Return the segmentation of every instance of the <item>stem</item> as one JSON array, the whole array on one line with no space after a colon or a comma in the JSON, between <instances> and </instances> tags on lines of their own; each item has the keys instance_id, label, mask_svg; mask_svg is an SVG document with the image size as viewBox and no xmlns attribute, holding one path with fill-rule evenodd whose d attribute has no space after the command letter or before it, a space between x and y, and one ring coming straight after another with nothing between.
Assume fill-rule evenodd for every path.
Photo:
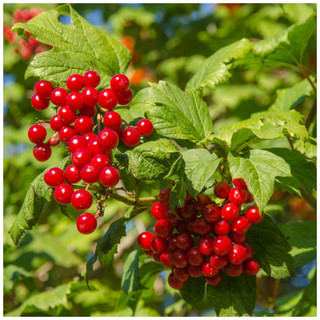
<instances>
[{"instance_id":1,"label":"stem","mask_svg":"<svg viewBox=\"0 0 320 320\"><path fill-rule=\"evenodd\" d=\"M138 198L136 202L138 204L148 204L153 203L158 200L157 199L156 197L144 197L142 198Z\"/></svg>"},{"instance_id":2,"label":"stem","mask_svg":"<svg viewBox=\"0 0 320 320\"><path fill-rule=\"evenodd\" d=\"M308 131L309 129L313 119L316 114L316 110L317 100L315 100L313 105L308 115L305 125L307 129Z\"/></svg>"},{"instance_id":3,"label":"stem","mask_svg":"<svg viewBox=\"0 0 320 320\"><path fill-rule=\"evenodd\" d=\"M100 113L99 112L97 116L98 128L98 133L100 133L101 129L101 122L102 114Z\"/></svg>"},{"instance_id":4,"label":"stem","mask_svg":"<svg viewBox=\"0 0 320 320\"><path fill-rule=\"evenodd\" d=\"M301 193L304 199L311 205L314 210L316 210L317 205L317 201L311 194L307 193L305 189L302 186L301 188Z\"/></svg>"},{"instance_id":5,"label":"stem","mask_svg":"<svg viewBox=\"0 0 320 320\"><path fill-rule=\"evenodd\" d=\"M315 93L316 96L317 94L317 90L314 84L309 75L305 75L304 73L304 75L307 79L312 87Z\"/></svg>"},{"instance_id":6,"label":"stem","mask_svg":"<svg viewBox=\"0 0 320 320\"><path fill-rule=\"evenodd\" d=\"M133 205L135 204L135 200L134 199L119 195L120 194L115 193L111 193L109 196L112 198L113 198L124 203L129 205Z\"/></svg>"},{"instance_id":7,"label":"stem","mask_svg":"<svg viewBox=\"0 0 320 320\"><path fill-rule=\"evenodd\" d=\"M287 136L288 141L293 152L294 151L295 151L293 144L289 136Z\"/></svg>"}]
</instances>

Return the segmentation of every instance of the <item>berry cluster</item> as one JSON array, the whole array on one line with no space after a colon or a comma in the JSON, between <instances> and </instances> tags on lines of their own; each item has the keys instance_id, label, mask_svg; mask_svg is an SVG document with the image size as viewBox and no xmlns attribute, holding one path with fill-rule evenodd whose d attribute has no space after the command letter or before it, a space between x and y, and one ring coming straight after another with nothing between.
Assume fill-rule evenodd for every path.
<instances>
[{"instance_id":1,"label":"berry cluster","mask_svg":"<svg viewBox=\"0 0 320 320\"><path fill-rule=\"evenodd\" d=\"M151 213L157 221L154 228L155 234L149 231L141 233L137 240L139 245L147 255L152 256L154 260L159 262L167 268L173 269L167 281L171 287L177 290L181 290L189 277L204 277L209 285L216 286L222 281L222 271L232 277L240 276L243 272L254 276L259 271L259 265L253 258L253 249L250 245L245 243L246 233L252 224L260 223L263 218L263 211L260 216L257 206L253 205L241 213L241 205L245 203L254 202L243 179L233 179L234 187L230 189L229 183L220 182L215 185L214 193L217 198L225 199L224 203L220 206L214 203L208 195L200 193L195 200L188 193L183 205L175 208L173 212L169 207L170 195L169 187L161 190L159 194L159 201L152 205Z\"/></svg>"},{"instance_id":2,"label":"berry cluster","mask_svg":"<svg viewBox=\"0 0 320 320\"><path fill-rule=\"evenodd\" d=\"M140 143L140 135L150 135L153 130L152 123L146 119L139 120L137 127L126 126L123 130L121 116L116 112L112 110L117 104L123 105L129 103L132 98L132 93L129 88L129 79L124 75L115 75L110 82L111 88L105 89L99 92L96 88L100 83L100 75L94 71L88 71L82 76L78 74L71 75L66 81L66 85L70 92L63 88L54 88L49 81L38 81L34 88L35 92L31 101L33 107L40 111L46 109L50 102L57 106L57 114L52 117L50 121L39 120L40 123L50 123L51 129L56 133L44 144L48 132L42 124L32 125L27 133L31 142L36 144L33 150L34 157L39 161L47 161L51 155L51 147L56 146L61 142L66 145L71 155L72 163L64 171L57 167L49 169L44 176L45 183L54 189L54 199L61 204L70 204L77 210L86 210L92 206L92 197L87 188L83 189L82 185L72 185L80 182L84 185L89 185L97 182L107 188L115 186L119 181L120 177L117 169L112 162L112 150L118 145L120 137L124 144L130 147L134 147ZM77 226L80 232L86 234L93 232L97 225L95 216L89 213L84 213L78 217ZM100 103L99 112L107 111L103 117L104 129L100 131L100 125L97 126L97 134L93 132L95 124L93 118L97 115L97 103Z\"/></svg>"}]
</instances>

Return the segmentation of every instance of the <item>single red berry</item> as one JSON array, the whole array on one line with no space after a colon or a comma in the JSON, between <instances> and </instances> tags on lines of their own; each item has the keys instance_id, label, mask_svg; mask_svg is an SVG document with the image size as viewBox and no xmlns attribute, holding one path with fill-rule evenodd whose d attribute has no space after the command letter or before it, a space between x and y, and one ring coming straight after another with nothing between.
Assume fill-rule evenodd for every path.
<instances>
[{"instance_id":1,"label":"single red berry","mask_svg":"<svg viewBox=\"0 0 320 320\"><path fill-rule=\"evenodd\" d=\"M100 170L106 167L110 166L110 161L109 157L104 154L99 153L94 155L91 160L91 164L96 165Z\"/></svg>"},{"instance_id":2,"label":"single red berry","mask_svg":"<svg viewBox=\"0 0 320 320\"><path fill-rule=\"evenodd\" d=\"M144 250L144 253L149 256L153 256L153 254L152 250Z\"/></svg>"},{"instance_id":3,"label":"single red berry","mask_svg":"<svg viewBox=\"0 0 320 320\"><path fill-rule=\"evenodd\" d=\"M241 264L237 265L231 264L233 263L228 263L225 268L225 270L226 274L232 277L236 277L241 275L243 271L243 265Z\"/></svg>"},{"instance_id":4,"label":"single red berry","mask_svg":"<svg viewBox=\"0 0 320 320\"><path fill-rule=\"evenodd\" d=\"M62 204L66 204L70 203L71 199L72 196L74 192L73 187L69 184L64 183L64 184L59 185L54 191L54 198L58 203Z\"/></svg>"},{"instance_id":5,"label":"single red berry","mask_svg":"<svg viewBox=\"0 0 320 320\"><path fill-rule=\"evenodd\" d=\"M99 93L98 100L102 108L108 109L112 109L116 106L118 102L118 98L114 91L111 89L104 89Z\"/></svg>"},{"instance_id":6,"label":"single red berry","mask_svg":"<svg viewBox=\"0 0 320 320\"><path fill-rule=\"evenodd\" d=\"M85 149L81 148L76 150L75 150L72 155L72 160L73 164L77 166L79 169L83 167L85 165L91 162L91 155L89 151Z\"/></svg>"},{"instance_id":7,"label":"single red berry","mask_svg":"<svg viewBox=\"0 0 320 320\"><path fill-rule=\"evenodd\" d=\"M89 234L96 230L97 225L97 221L94 215L90 213L84 213L80 215L79 215L77 219L77 228L80 233L85 234Z\"/></svg>"},{"instance_id":8,"label":"single red berry","mask_svg":"<svg viewBox=\"0 0 320 320\"><path fill-rule=\"evenodd\" d=\"M152 239L151 244L151 248L154 253L160 253L166 250L168 245L168 243L166 239L156 236Z\"/></svg>"},{"instance_id":9,"label":"single red berry","mask_svg":"<svg viewBox=\"0 0 320 320\"><path fill-rule=\"evenodd\" d=\"M50 98L51 93L53 90L53 86L50 82L46 81L37 81L34 87L35 92L40 96L44 98Z\"/></svg>"},{"instance_id":10,"label":"single red berry","mask_svg":"<svg viewBox=\"0 0 320 320\"><path fill-rule=\"evenodd\" d=\"M78 189L80 190L75 191L72 196L71 199L71 203L73 207L77 210L85 210L90 208L92 204L92 198L91 194L87 191L82 189Z\"/></svg>"},{"instance_id":11,"label":"single red berry","mask_svg":"<svg viewBox=\"0 0 320 320\"><path fill-rule=\"evenodd\" d=\"M66 98L66 104L73 110L79 110L84 107L84 103L82 94L79 92L70 92Z\"/></svg>"},{"instance_id":12,"label":"single red berry","mask_svg":"<svg viewBox=\"0 0 320 320\"><path fill-rule=\"evenodd\" d=\"M106 113L103 119L103 124L104 122L105 127L111 128L111 129L115 130L121 126L122 122L121 116L117 112L113 111L110 111Z\"/></svg>"},{"instance_id":13,"label":"single red berry","mask_svg":"<svg viewBox=\"0 0 320 320\"><path fill-rule=\"evenodd\" d=\"M213 204L209 204L205 206L203 210L203 216L206 221L211 223L215 222L220 219L221 213L220 209L217 205Z\"/></svg>"},{"instance_id":14,"label":"single red berry","mask_svg":"<svg viewBox=\"0 0 320 320\"><path fill-rule=\"evenodd\" d=\"M246 260L248 260L252 258L254 254L254 250L253 250L252 246L251 246L248 244L244 244L242 245L246 250Z\"/></svg>"},{"instance_id":15,"label":"single red berry","mask_svg":"<svg viewBox=\"0 0 320 320\"><path fill-rule=\"evenodd\" d=\"M113 90L116 92L122 92L126 91L129 87L130 83L129 79L123 74L118 74L112 77L110 83L112 91Z\"/></svg>"},{"instance_id":16,"label":"single red berry","mask_svg":"<svg viewBox=\"0 0 320 320\"><path fill-rule=\"evenodd\" d=\"M174 268L173 272L177 279L183 282L184 282L188 280L190 276L188 272L187 268Z\"/></svg>"},{"instance_id":17,"label":"single red berry","mask_svg":"<svg viewBox=\"0 0 320 320\"><path fill-rule=\"evenodd\" d=\"M66 125L61 128L59 132L59 137L60 141L61 141L66 144L70 141L69 140L77 134L76 129L75 131L74 126L68 125Z\"/></svg>"},{"instance_id":18,"label":"single red berry","mask_svg":"<svg viewBox=\"0 0 320 320\"><path fill-rule=\"evenodd\" d=\"M180 290L184 287L185 283L185 282L180 281L174 274L175 273L171 273L168 278L168 283L172 288L176 290Z\"/></svg>"},{"instance_id":19,"label":"single red berry","mask_svg":"<svg viewBox=\"0 0 320 320\"><path fill-rule=\"evenodd\" d=\"M152 255L152 256L154 260L155 261L160 263L160 260L161 252L157 253L153 252Z\"/></svg>"},{"instance_id":20,"label":"single red berry","mask_svg":"<svg viewBox=\"0 0 320 320\"><path fill-rule=\"evenodd\" d=\"M89 106L93 106L97 104L98 103L99 91L92 87L86 87L82 92L82 99L84 104Z\"/></svg>"},{"instance_id":21,"label":"single red berry","mask_svg":"<svg viewBox=\"0 0 320 320\"><path fill-rule=\"evenodd\" d=\"M80 181L81 179L80 175L80 171L78 167L73 164L71 165L70 165L66 168L64 173L66 180L70 183L76 183Z\"/></svg>"},{"instance_id":22,"label":"single red berry","mask_svg":"<svg viewBox=\"0 0 320 320\"><path fill-rule=\"evenodd\" d=\"M119 181L120 177L119 172L113 167L109 166L104 168L103 168L100 173L99 179L102 184L103 185L107 187L111 187L116 185Z\"/></svg>"},{"instance_id":23,"label":"single red berry","mask_svg":"<svg viewBox=\"0 0 320 320\"><path fill-rule=\"evenodd\" d=\"M153 132L153 125L151 121L147 119L141 119L137 124L137 131L138 131L140 135L144 136L148 136L152 134Z\"/></svg>"},{"instance_id":24,"label":"single red berry","mask_svg":"<svg viewBox=\"0 0 320 320\"><path fill-rule=\"evenodd\" d=\"M106 128L98 134L98 143L100 147L107 150L111 150L115 148L118 144L119 143L119 139L118 136L114 130L107 128Z\"/></svg>"},{"instance_id":25,"label":"single red berry","mask_svg":"<svg viewBox=\"0 0 320 320\"><path fill-rule=\"evenodd\" d=\"M222 235L226 235L230 232L231 228L230 227L230 223L222 219L221 219L216 222L215 222L213 227L214 233L218 236Z\"/></svg>"},{"instance_id":26,"label":"single red berry","mask_svg":"<svg viewBox=\"0 0 320 320\"><path fill-rule=\"evenodd\" d=\"M163 205L159 202L157 202L153 204L151 208L151 214L153 215L156 220L165 219L165 213L167 209L169 209L168 207Z\"/></svg>"},{"instance_id":27,"label":"single red berry","mask_svg":"<svg viewBox=\"0 0 320 320\"><path fill-rule=\"evenodd\" d=\"M37 94L34 94L31 100L31 105L32 103L33 108L39 111L45 110L49 105L49 100Z\"/></svg>"},{"instance_id":28,"label":"single red berry","mask_svg":"<svg viewBox=\"0 0 320 320\"><path fill-rule=\"evenodd\" d=\"M45 139L47 135L47 132L45 128L41 125L35 124L37 125L33 125L29 128L28 133L29 140L33 143L37 144L42 143Z\"/></svg>"},{"instance_id":29,"label":"single red berry","mask_svg":"<svg viewBox=\"0 0 320 320\"><path fill-rule=\"evenodd\" d=\"M67 88L71 91L80 91L83 87L83 77L81 75L77 74L72 74L74 75L69 76L66 82Z\"/></svg>"},{"instance_id":30,"label":"single red berry","mask_svg":"<svg viewBox=\"0 0 320 320\"><path fill-rule=\"evenodd\" d=\"M207 277L212 277L218 274L219 272L219 270L217 269L215 269L211 266L210 261L207 260L206 262L205 260L201 266L201 269L204 276Z\"/></svg>"},{"instance_id":31,"label":"single red berry","mask_svg":"<svg viewBox=\"0 0 320 320\"><path fill-rule=\"evenodd\" d=\"M97 112L97 110L96 106L91 106L85 105L84 107L80 109L80 115L87 116L91 118L95 116Z\"/></svg>"},{"instance_id":32,"label":"single red berry","mask_svg":"<svg viewBox=\"0 0 320 320\"><path fill-rule=\"evenodd\" d=\"M88 142L92 140L97 138L97 135L96 134L92 132L87 132L89 133L85 133L83 136L86 140Z\"/></svg>"},{"instance_id":33,"label":"single red berry","mask_svg":"<svg viewBox=\"0 0 320 320\"><path fill-rule=\"evenodd\" d=\"M182 205L181 210L181 217L186 220L192 220L196 218L197 214L197 212L194 207L193 203L187 202L186 202Z\"/></svg>"},{"instance_id":34,"label":"single red berry","mask_svg":"<svg viewBox=\"0 0 320 320\"><path fill-rule=\"evenodd\" d=\"M260 216L259 211L259 210L257 206L250 206L246 211L245 215L249 222L253 223L254 224L258 223L262 221L264 217L264 213L263 210Z\"/></svg>"},{"instance_id":35,"label":"single red berry","mask_svg":"<svg viewBox=\"0 0 320 320\"><path fill-rule=\"evenodd\" d=\"M138 245L142 248L140 249L147 250L151 250L151 242L154 237L154 234L150 232L147 231L140 234L137 239Z\"/></svg>"},{"instance_id":36,"label":"single red berry","mask_svg":"<svg viewBox=\"0 0 320 320\"><path fill-rule=\"evenodd\" d=\"M242 216L232 222L231 226L231 230L235 233L240 234L245 234L248 230L250 226L248 219Z\"/></svg>"},{"instance_id":37,"label":"single red berry","mask_svg":"<svg viewBox=\"0 0 320 320\"><path fill-rule=\"evenodd\" d=\"M188 229L188 223L184 221L179 221L179 223L175 226L177 231L180 233L183 233L187 231L189 232Z\"/></svg>"},{"instance_id":38,"label":"single red berry","mask_svg":"<svg viewBox=\"0 0 320 320\"><path fill-rule=\"evenodd\" d=\"M123 134L123 130L120 126L119 128L117 128L114 130L117 134L120 140L121 139L122 139Z\"/></svg>"},{"instance_id":39,"label":"single red berry","mask_svg":"<svg viewBox=\"0 0 320 320\"><path fill-rule=\"evenodd\" d=\"M223 199L227 198L230 190L230 187L228 183L224 182L220 182L216 184L214 188L214 193L217 198L219 198Z\"/></svg>"},{"instance_id":40,"label":"single red berry","mask_svg":"<svg viewBox=\"0 0 320 320\"><path fill-rule=\"evenodd\" d=\"M133 96L133 94L131 90L129 88L127 91L123 92L117 94L118 98L118 104L122 105L126 105L127 104L132 100Z\"/></svg>"},{"instance_id":41,"label":"single red berry","mask_svg":"<svg viewBox=\"0 0 320 320\"><path fill-rule=\"evenodd\" d=\"M209 236L204 236L206 237L201 237L198 244L200 252L205 255L211 255L213 253L212 242L213 238Z\"/></svg>"},{"instance_id":42,"label":"single red berry","mask_svg":"<svg viewBox=\"0 0 320 320\"><path fill-rule=\"evenodd\" d=\"M214 252L218 255L222 256L228 254L228 253L232 246L231 240L228 237L224 236L218 236L212 240L212 248Z\"/></svg>"},{"instance_id":43,"label":"single red berry","mask_svg":"<svg viewBox=\"0 0 320 320\"><path fill-rule=\"evenodd\" d=\"M176 249L177 249L176 242L176 241L178 234L173 234L168 241L168 249L172 251Z\"/></svg>"},{"instance_id":44,"label":"single red berry","mask_svg":"<svg viewBox=\"0 0 320 320\"><path fill-rule=\"evenodd\" d=\"M228 198L230 202L235 204L236 205L240 205L244 203L247 199L247 193L245 189L240 189L242 188L234 187L236 188L232 188L229 193Z\"/></svg>"},{"instance_id":45,"label":"single red berry","mask_svg":"<svg viewBox=\"0 0 320 320\"><path fill-rule=\"evenodd\" d=\"M232 221L236 219L239 215L239 208L233 203L226 203L221 209L221 216L224 220L228 221Z\"/></svg>"},{"instance_id":46,"label":"single red berry","mask_svg":"<svg viewBox=\"0 0 320 320\"><path fill-rule=\"evenodd\" d=\"M156 235L163 238L167 238L171 236L173 231L173 228L171 223L165 219L162 219L158 221L157 222L155 225L155 231Z\"/></svg>"},{"instance_id":47,"label":"single red berry","mask_svg":"<svg viewBox=\"0 0 320 320\"><path fill-rule=\"evenodd\" d=\"M198 218L191 222L192 225L193 223L193 228L196 234L203 236L208 235L212 232L212 225L203 218Z\"/></svg>"},{"instance_id":48,"label":"single red berry","mask_svg":"<svg viewBox=\"0 0 320 320\"><path fill-rule=\"evenodd\" d=\"M187 256L189 264L193 265L198 266L202 264L204 260L204 257L200 250L197 246L193 246L195 247L190 248L187 253Z\"/></svg>"},{"instance_id":49,"label":"single red berry","mask_svg":"<svg viewBox=\"0 0 320 320\"><path fill-rule=\"evenodd\" d=\"M87 142L83 136L77 135L75 136L74 136L69 140L68 147L70 152L72 153L77 149L83 148L84 150L87 146Z\"/></svg>"},{"instance_id":50,"label":"single red berry","mask_svg":"<svg viewBox=\"0 0 320 320\"><path fill-rule=\"evenodd\" d=\"M57 114L53 116L50 121L50 126L53 131L59 131L64 125L62 121L58 115L59 114Z\"/></svg>"},{"instance_id":51,"label":"single red berry","mask_svg":"<svg viewBox=\"0 0 320 320\"><path fill-rule=\"evenodd\" d=\"M219 272L214 276L212 277L206 277L205 279L207 283L211 286L218 286L221 282L222 278L222 274L223 273Z\"/></svg>"},{"instance_id":52,"label":"single red berry","mask_svg":"<svg viewBox=\"0 0 320 320\"><path fill-rule=\"evenodd\" d=\"M254 201L254 199L252 195L248 190L247 192L247 199L245 203L250 203Z\"/></svg>"},{"instance_id":53,"label":"single red berry","mask_svg":"<svg viewBox=\"0 0 320 320\"><path fill-rule=\"evenodd\" d=\"M184 268L188 265L188 261L187 254L186 252L180 249L177 249L173 251L172 256L172 261L175 267L178 268ZM161 239L163 239L162 237Z\"/></svg>"},{"instance_id":54,"label":"single red berry","mask_svg":"<svg viewBox=\"0 0 320 320\"><path fill-rule=\"evenodd\" d=\"M57 167L55 167L46 171L44 175L44 180L46 184L52 187L57 187L62 184L64 183L65 178L63 170Z\"/></svg>"},{"instance_id":55,"label":"single red berry","mask_svg":"<svg viewBox=\"0 0 320 320\"><path fill-rule=\"evenodd\" d=\"M163 252L162 252L160 256L160 263L165 267L171 269L174 267L172 261L172 252L168 250L167 250Z\"/></svg>"},{"instance_id":56,"label":"single red berry","mask_svg":"<svg viewBox=\"0 0 320 320\"><path fill-rule=\"evenodd\" d=\"M230 262L235 265L241 264L246 258L246 254L247 254L246 250L242 245L236 244L232 246L228 253L228 257Z\"/></svg>"},{"instance_id":57,"label":"single red berry","mask_svg":"<svg viewBox=\"0 0 320 320\"><path fill-rule=\"evenodd\" d=\"M243 244L245 242L246 238L246 233L242 234L239 234L232 232L229 235L230 239L236 244Z\"/></svg>"},{"instance_id":58,"label":"single red berry","mask_svg":"<svg viewBox=\"0 0 320 320\"><path fill-rule=\"evenodd\" d=\"M203 276L202 270L201 266L198 266L188 265L187 270L189 275L194 278L198 278Z\"/></svg>"},{"instance_id":59,"label":"single red berry","mask_svg":"<svg viewBox=\"0 0 320 320\"><path fill-rule=\"evenodd\" d=\"M100 75L95 71L88 71L84 74L83 79L83 83L85 87L93 87L93 88L97 87L100 83Z\"/></svg>"},{"instance_id":60,"label":"single red berry","mask_svg":"<svg viewBox=\"0 0 320 320\"><path fill-rule=\"evenodd\" d=\"M128 147L133 148L140 144L140 135L138 131L136 129L132 128L126 128L123 133L122 138L122 142Z\"/></svg>"},{"instance_id":61,"label":"single red berry","mask_svg":"<svg viewBox=\"0 0 320 320\"><path fill-rule=\"evenodd\" d=\"M92 131L94 125L93 121L90 117L86 116L81 116L76 119L74 126L77 132L82 135L88 132Z\"/></svg>"},{"instance_id":62,"label":"single red berry","mask_svg":"<svg viewBox=\"0 0 320 320\"><path fill-rule=\"evenodd\" d=\"M216 255L218 254L213 253L209 260L211 265L214 269L220 269L224 267L228 262L229 260L227 255L222 256Z\"/></svg>"},{"instance_id":63,"label":"single red berry","mask_svg":"<svg viewBox=\"0 0 320 320\"><path fill-rule=\"evenodd\" d=\"M190 233L186 232L183 232L178 235L176 239L176 246L181 249L183 250L187 250L191 248L193 245L193 238Z\"/></svg>"},{"instance_id":64,"label":"single red berry","mask_svg":"<svg viewBox=\"0 0 320 320\"><path fill-rule=\"evenodd\" d=\"M160 203L161 203L165 206L169 206L170 198L170 190L169 188L166 188L162 189L159 193L159 199Z\"/></svg>"},{"instance_id":65,"label":"single red berry","mask_svg":"<svg viewBox=\"0 0 320 320\"><path fill-rule=\"evenodd\" d=\"M256 275L257 274L259 270L259 266L258 262L257 262L253 260L249 260L244 263L244 269L245 273L252 275Z\"/></svg>"},{"instance_id":66,"label":"single red berry","mask_svg":"<svg viewBox=\"0 0 320 320\"><path fill-rule=\"evenodd\" d=\"M63 124L63 125L67 125L72 123L76 120L77 116L76 112L68 106L63 106L65 107L61 107L58 112L59 117L61 120Z\"/></svg>"},{"instance_id":67,"label":"single red berry","mask_svg":"<svg viewBox=\"0 0 320 320\"><path fill-rule=\"evenodd\" d=\"M36 145L35 145L33 149L33 154L36 160L42 162L43 162L49 159L51 155L51 149L49 145L44 143L40 143Z\"/></svg>"},{"instance_id":68,"label":"single red berry","mask_svg":"<svg viewBox=\"0 0 320 320\"><path fill-rule=\"evenodd\" d=\"M92 155L101 154L105 154L107 150L103 148L100 147L98 142L98 138L94 138L88 142L86 150L87 149L91 154Z\"/></svg>"},{"instance_id":69,"label":"single red berry","mask_svg":"<svg viewBox=\"0 0 320 320\"><path fill-rule=\"evenodd\" d=\"M165 212L165 219L169 221L170 223L175 225L175 224L179 223L180 219L173 213L171 209L167 209Z\"/></svg>"},{"instance_id":70,"label":"single red berry","mask_svg":"<svg viewBox=\"0 0 320 320\"><path fill-rule=\"evenodd\" d=\"M94 183L98 181L99 179L100 172L100 168L93 164L89 163L84 166L83 167L80 172L81 179L86 183Z\"/></svg>"},{"instance_id":71,"label":"single red berry","mask_svg":"<svg viewBox=\"0 0 320 320\"><path fill-rule=\"evenodd\" d=\"M49 142L48 142L51 147L57 146L60 142L60 139L56 136L55 135L53 136L49 139Z\"/></svg>"},{"instance_id":72,"label":"single red berry","mask_svg":"<svg viewBox=\"0 0 320 320\"><path fill-rule=\"evenodd\" d=\"M203 211L204 207L212 203L212 201L210 197L208 195L204 194L199 194L198 193L196 202L194 204L196 210L199 211Z\"/></svg>"},{"instance_id":73,"label":"single red berry","mask_svg":"<svg viewBox=\"0 0 320 320\"><path fill-rule=\"evenodd\" d=\"M238 178L233 180L233 185L236 187L243 189L247 189L247 186L245 181L241 178Z\"/></svg>"},{"instance_id":74,"label":"single red berry","mask_svg":"<svg viewBox=\"0 0 320 320\"><path fill-rule=\"evenodd\" d=\"M195 223L193 219L192 221L187 222L187 230L191 235L196 236L198 235L197 231L195 227Z\"/></svg>"},{"instance_id":75,"label":"single red berry","mask_svg":"<svg viewBox=\"0 0 320 320\"><path fill-rule=\"evenodd\" d=\"M52 103L58 106L62 106L66 105L66 99L68 95L68 91L66 89L62 88L56 88L51 92L50 99Z\"/></svg>"}]
</instances>

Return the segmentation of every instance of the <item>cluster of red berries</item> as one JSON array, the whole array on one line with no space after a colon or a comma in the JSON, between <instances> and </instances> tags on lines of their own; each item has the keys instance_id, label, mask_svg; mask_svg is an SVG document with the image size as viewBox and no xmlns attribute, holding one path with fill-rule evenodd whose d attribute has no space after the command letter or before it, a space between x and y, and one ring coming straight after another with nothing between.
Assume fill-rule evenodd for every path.
<instances>
[{"instance_id":1,"label":"cluster of red berries","mask_svg":"<svg viewBox=\"0 0 320 320\"><path fill-rule=\"evenodd\" d=\"M82 76L78 74L71 75L66 82L67 87L71 92L63 88L54 89L52 84L47 81L39 81L34 85L35 92L31 102L33 107L40 111L46 109L49 105L50 101L57 106L57 114L52 117L50 122L40 120L40 124L49 122L51 129L56 133L44 144L47 134L47 130L42 124L31 125L28 134L30 141L36 144L33 150L34 157L39 161L47 161L51 155L51 146L56 146L61 142L65 144L71 155L72 163L64 171L57 167L49 169L44 176L45 184L55 188L54 197L57 202L65 205L71 203L76 210L86 210L92 206L92 195L81 186L72 185L81 182L88 185L96 182L105 187L114 187L119 181L119 172L112 164L112 150L117 147L120 137L124 144L130 147L136 146L140 141L140 134L145 135L151 134L153 130L152 123L146 119L140 120L137 125L137 129L131 127L123 129L121 128L122 122L121 116L116 112L112 110L117 104L128 104L132 98L132 93L129 88L129 80L124 74L116 75L110 80L111 88L99 92L96 88L100 82L100 75L94 71L88 71ZM82 233L87 234L93 232L97 225L95 216L89 213L84 213L78 217L77 222L78 230ZM103 122L106 127L97 134L93 132L94 128L94 122L92 118L96 115L98 101L102 108L110 110L104 115ZM75 187L80 190L74 191Z\"/></svg>"},{"instance_id":2,"label":"cluster of red berries","mask_svg":"<svg viewBox=\"0 0 320 320\"><path fill-rule=\"evenodd\" d=\"M23 39L18 39L15 33L11 33L11 27L5 24L4 23L3 30L3 35L7 42L12 43L16 43L15 52L20 55L22 59L27 60L31 58L31 56L42 52L47 50L51 47L44 44L34 39L34 37L26 31L25 32L28 38L28 42ZM13 24L20 22L26 22L36 16L43 11L43 9L33 8L31 9L18 9L13 12Z\"/></svg>"},{"instance_id":3,"label":"cluster of red berries","mask_svg":"<svg viewBox=\"0 0 320 320\"><path fill-rule=\"evenodd\" d=\"M233 278L244 273L255 275L259 269L259 265L253 258L253 249L249 244L245 244L246 234L251 225L262 221L264 214L260 214L257 206L253 205L243 212L241 210L241 205L253 201L252 196L248 197L249 192L243 179L233 179L234 187L230 189L229 183L220 182L215 185L214 192L216 197L225 200L221 206L214 203L208 195L200 193L195 200L188 193L183 205L175 208L173 212L169 207L170 193L169 188L162 189L159 194L159 201L152 205L151 213L157 221L155 225L155 235L151 232L144 232L139 235L137 241L146 254L152 256L154 260L160 262L163 266L173 270L168 278L169 285L176 290L181 290L190 276L195 278L204 276L208 285L217 286L222 280L222 271Z\"/></svg>"}]
</instances>

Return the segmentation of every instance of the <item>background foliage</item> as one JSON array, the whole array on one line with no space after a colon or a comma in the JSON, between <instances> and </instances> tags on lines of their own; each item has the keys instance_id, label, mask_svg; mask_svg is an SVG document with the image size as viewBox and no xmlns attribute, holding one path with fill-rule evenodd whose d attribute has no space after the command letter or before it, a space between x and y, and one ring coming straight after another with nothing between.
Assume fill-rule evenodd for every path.
<instances>
[{"instance_id":1,"label":"background foliage","mask_svg":"<svg viewBox=\"0 0 320 320\"><path fill-rule=\"evenodd\" d=\"M202 5L198 4L142 5L102 5L76 4L72 7L91 23L126 45L131 52L132 60L128 72L134 91L146 88L148 82L166 81L139 92L133 101L131 111L122 110L122 116L130 120L150 108L145 102L150 94L167 107L164 92L185 101L184 105L175 104L177 114L163 112L162 108L153 108L148 115L161 135L183 141L188 148L199 142L211 141L223 147L232 144L235 150L245 147L246 139L257 148L265 149L275 166L268 170L270 175L262 177L258 168L266 155L257 149L244 156L229 155L231 173L236 174L239 169L253 164L257 170L255 178L263 182L275 179L276 189L264 210L270 218L264 220L264 224L277 224L284 235L276 233L271 236L253 228L249 240L263 244L264 260L274 256L266 245L266 240L276 239L285 255L289 249L297 268L289 260L285 269L274 261L271 278L263 270L257 280L257 301L253 315L286 316L316 315L315 219L315 206L316 118L308 116L315 107L315 93L306 76L315 82L316 50L313 13L316 5L290 4ZM36 188L29 190L30 184L46 167L62 162L63 148L57 149L47 163L38 163L33 159L31 146L27 138L27 130L39 115L30 104L35 78L24 79L24 72L35 75L43 66L40 57L31 64L15 53L16 43L4 42L4 313L9 316L29 315L76 316L175 316L248 314L241 301L243 294L241 280L230 281L226 278L218 288L211 288L205 302L193 301L197 294L190 297L187 289L181 292L188 304L166 284L167 273L160 264L150 262L143 264L139 271L139 279L127 276L145 256L137 254L136 236L153 224L150 213L145 212L135 217L136 212L126 211L128 206L116 201L109 201L99 229L88 237L79 234L73 221L61 214L59 206L55 202L37 204L43 207L37 226L26 235L17 249L7 233L22 206L27 190L31 202L35 194L47 195ZM192 181L195 195L205 186L218 164L216 158L201 148L183 152L188 180ZM146 171L136 166L136 154L145 151L142 145L128 153L129 164L141 178L150 177ZM97 54L95 65L100 66L107 75L126 69L124 65L113 71L114 61L105 61ZM190 126L182 126L173 130L161 123L176 123L181 116L181 109L186 118L200 118ZM4 24L12 26L12 13L17 9L28 5L9 4L4 7ZM152 189L145 185L141 186L141 196L156 195L161 183L155 181ZM295 180L290 182L286 171L276 172L279 159L284 159ZM268 190L266 182L257 203L264 206L274 190ZM100 237L108 229L128 235L121 239ZM174 147L166 146L170 151L166 158L169 164L179 161ZM160 167L153 173L155 179L168 176L167 166ZM203 91L208 108L192 92L198 88ZM208 162L207 177L192 174ZM55 50L46 55L59 55L65 44L53 43ZM133 188L132 181L124 174L121 179L128 189ZM265 130L279 120L282 124L275 130L261 131L261 122ZM65 25L65 33L69 30L69 18L63 15L59 18ZM227 301L220 298L231 288L235 294ZM292 148L305 156L298 160L292 156ZM68 214L74 221L78 213L69 206ZM102 255L108 249L118 252L112 260L111 254ZM151 149L164 145L167 140L159 140ZM86 275L91 291L84 280L87 260L89 271ZM239 130L236 124L243 120L247 127ZM39 5L48 10L58 5ZM187 94L175 87L190 88ZM237 59L244 59L243 66L237 66ZM274 140L264 140L267 135L278 138ZM286 272L293 277L281 280ZM72 64L72 58L64 56L65 61ZM179 181L179 177L169 176L172 181ZM72 52L82 58L83 52ZM252 45L256 54L249 53ZM45 111L44 116L49 118L49 111ZM307 132L302 117L306 119ZM209 134L227 128L214 135ZM195 105L200 112L194 113ZM92 37L102 36L93 33Z\"/></svg>"}]
</instances>

